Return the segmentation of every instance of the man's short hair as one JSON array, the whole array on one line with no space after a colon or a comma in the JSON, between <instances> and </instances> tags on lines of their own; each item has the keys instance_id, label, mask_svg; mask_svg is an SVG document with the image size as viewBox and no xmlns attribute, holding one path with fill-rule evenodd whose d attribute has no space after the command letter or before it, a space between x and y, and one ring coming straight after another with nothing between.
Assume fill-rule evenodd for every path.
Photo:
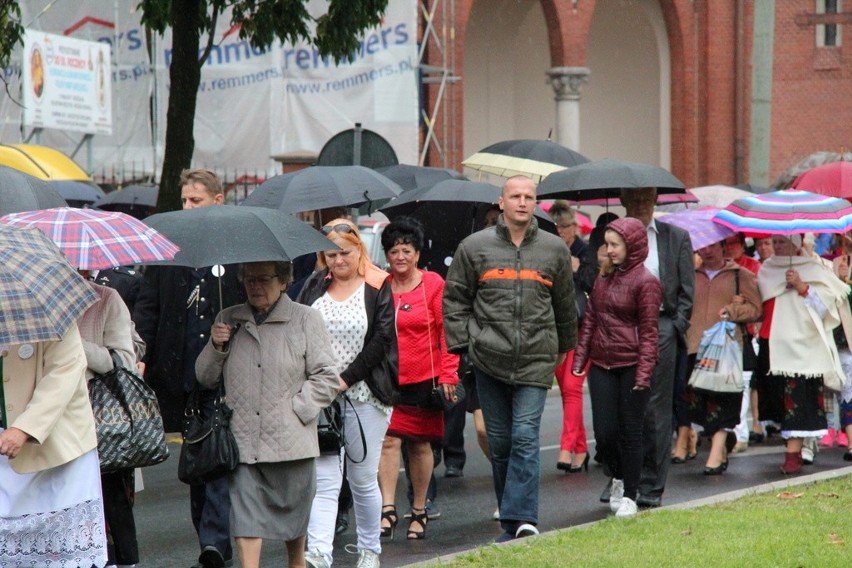
<instances>
[{"instance_id":1,"label":"man's short hair","mask_svg":"<svg viewBox=\"0 0 852 568\"><path fill-rule=\"evenodd\" d=\"M503 185L501 189L501 195L504 194L511 181L527 181L533 184L534 193L537 190L535 182L528 176L524 175L514 175L516 176L509 177Z\"/></svg>"},{"instance_id":2,"label":"man's short hair","mask_svg":"<svg viewBox=\"0 0 852 568\"><path fill-rule=\"evenodd\" d=\"M185 169L181 172L180 179L180 188L188 184L198 183L205 187L212 197L220 194L224 195L224 190L222 182L216 173L208 169L202 168L197 168L193 169Z\"/></svg>"}]
</instances>

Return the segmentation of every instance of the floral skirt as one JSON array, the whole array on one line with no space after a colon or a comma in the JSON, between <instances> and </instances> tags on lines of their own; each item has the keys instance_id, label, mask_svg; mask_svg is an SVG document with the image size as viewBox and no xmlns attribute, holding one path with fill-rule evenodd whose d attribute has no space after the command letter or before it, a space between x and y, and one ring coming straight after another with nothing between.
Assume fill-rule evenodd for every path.
<instances>
[{"instance_id":1,"label":"floral skirt","mask_svg":"<svg viewBox=\"0 0 852 568\"><path fill-rule=\"evenodd\" d=\"M690 386L685 386L684 399L687 405L689 420L704 427L705 434L709 436L722 429L733 429L740 421L740 413L743 396L741 392L728 393L714 392L694 389ZM688 357L686 376L690 376L695 365L697 355L693 354Z\"/></svg>"},{"instance_id":2,"label":"floral skirt","mask_svg":"<svg viewBox=\"0 0 852 568\"><path fill-rule=\"evenodd\" d=\"M29 474L20 474L14 471L5 456L0 456L0 567L49 567L78 568L103 567L108 559L104 523L104 511L101 493L99 460L95 449L67 463L47 470Z\"/></svg>"},{"instance_id":3,"label":"floral skirt","mask_svg":"<svg viewBox=\"0 0 852 568\"><path fill-rule=\"evenodd\" d=\"M752 388L758 389L759 417L761 421L771 420L781 424L782 436L787 437L799 437L822 436L827 432L827 423L825 411L823 378L808 378L801 376L783 376L768 374L769 362L769 354L768 341L761 339L758 357L758 366L752 378Z\"/></svg>"}]
</instances>

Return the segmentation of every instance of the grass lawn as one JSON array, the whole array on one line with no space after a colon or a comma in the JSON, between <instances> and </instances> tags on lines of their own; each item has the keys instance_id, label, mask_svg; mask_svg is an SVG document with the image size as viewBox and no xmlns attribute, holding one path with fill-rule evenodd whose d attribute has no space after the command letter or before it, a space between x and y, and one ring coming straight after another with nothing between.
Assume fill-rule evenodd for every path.
<instances>
[{"instance_id":1,"label":"grass lawn","mask_svg":"<svg viewBox=\"0 0 852 568\"><path fill-rule=\"evenodd\" d=\"M600 523L561 531L504 545L494 545L459 555L441 565L460 567L631 567L677 568L698 567L716 568L731 567L852 567L852 475L761 494L753 494L735 501L687 510L665 509L641 513L636 518L624 520L611 517Z\"/></svg>"}]
</instances>

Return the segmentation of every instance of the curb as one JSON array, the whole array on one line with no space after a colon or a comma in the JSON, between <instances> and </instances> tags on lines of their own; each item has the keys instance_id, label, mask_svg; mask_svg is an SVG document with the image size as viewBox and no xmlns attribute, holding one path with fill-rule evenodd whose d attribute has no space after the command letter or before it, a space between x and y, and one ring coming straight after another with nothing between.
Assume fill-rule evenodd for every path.
<instances>
[{"instance_id":1,"label":"curb","mask_svg":"<svg viewBox=\"0 0 852 568\"><path fill-rule=\"evenodd\" d=\"M642 511L644 513L653 513L666 510L688 510L715 504L731 502L748 496L776 491L796 486L809 485L821 481L852 475L852 466L841 468L758 485L749 488L722 493L713 496ZM500 544L493 543L450 554L439 556L432 559L404 565L405 568L422 568L440 566L462 555L467 554L477 549L489 546L522 546L538 537L533 536ZM611 517L600 520L548 531L538 536L559 534L578 529L593 526Z\"/></svg>"}]
</instances>

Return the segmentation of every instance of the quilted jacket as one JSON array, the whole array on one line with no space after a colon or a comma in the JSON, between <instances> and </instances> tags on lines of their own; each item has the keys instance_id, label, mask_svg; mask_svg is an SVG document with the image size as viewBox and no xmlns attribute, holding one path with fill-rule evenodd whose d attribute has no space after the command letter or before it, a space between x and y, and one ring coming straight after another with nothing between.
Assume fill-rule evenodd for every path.
<instances>
[{"instance_id":1,"label":"quilted jacket","mask_svg":"<svg viewBox=\"0 0 852 568\"><path fill-rule=\"evenodd\" d=\"M225 351L217 351L210 340L197 358L196 371L199 382L208 388L217 387L221 373L224 377L228 403L234 411L231 426L239 448L241 462L248 463L289 461L319 456L316 428L316 419L321 409L331 404L338 393L338 377L335 371L335 359L323 320L318 311L296 303L283 294L264 322L256 325L251 307L247 304L236 305L221 312L217 319L232 326L235 330Z\"/></svg>"},{"instance_id":2,"label":"quilted jacket","mask_svg":"<svg viewBox=\"0 0 852 568\"><path fill-rule=\"evenodd\" d=\"M607 228L613 230L622 236L627 246L627 259L610 274L599 276L594 285L579 335L573 366L574 372L580 372L589 360L596 366L607 369L637 365L635 381L636 386L649 387L658 357L658 323L662 300L662 288L660 283L643 265L648 253L648 243L646 227L639 221L631 218L623 218L610 223Z\"/></svg>"},{"instance_id":3,"label":"quilted jacket","mask_svg":"<svg viewBox=\"0 0 852 568\"><path fill-rule=\"evenodd\" d=\"M561 239L538 229L537 222L533 219L520 246L514 245L501 215L496 226L477 232L464 239L457 250L447 276L444 294L444 326L448 350L452 353L468 353L475 366L498 380L510 384L551 388L558 354L567 352L575 346L577 322L573 278L569 250Z\"/></svg>"}]
</instances>

